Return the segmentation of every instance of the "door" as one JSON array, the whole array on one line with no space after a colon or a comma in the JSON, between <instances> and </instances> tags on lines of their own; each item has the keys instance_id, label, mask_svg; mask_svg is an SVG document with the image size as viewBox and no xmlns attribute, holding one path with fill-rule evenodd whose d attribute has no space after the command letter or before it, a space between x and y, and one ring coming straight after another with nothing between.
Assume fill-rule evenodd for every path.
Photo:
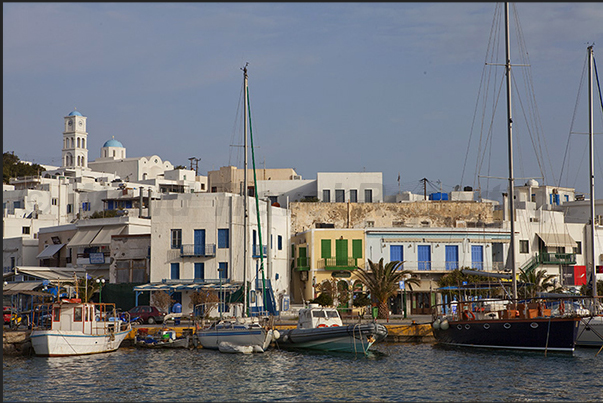
<instances>
[{"instance_id":1,"label":"door","mask_svg":"<svg viewBox=\"0 0 603 403\"><path fill-rule=\"evenodd\" d=\"M341 267L348 266L348 241L345 239L336 239L336 266Z\"/></svg>"},{"instance_id":2,"label":"door","mask_svg":"<svg viewBox=\"0 0 603 403\"><path fill-rule=\"evenodd\" d=\"M478 270L483 270L483 246L479 245L472 245L471 248L472 264L472 268Z\"/></svg>"},{"instance_id":3,"label":"door","mask_svg":"<svg viewBox=\"0 0 603 403\"><path fill-rule=\"evenodd\" d=\"M412 292L411 314L426 315L431 314L431 296L429 292Z\"/></svg>"},{"instance_id":4,"label":"door","mask_svg":"<svg viewBox=\"0 0 603 403\"><path fill-rule=\"evenodd\" d=\"M431 270L431 250L430 245L418 245L417 249L418 265L418 270Z\"/></svg>"},{"instance_id":5,"label":"door","mask_svg":"<svg viewBox=\"0 0 603 403\"><path fill-rule=\"evenodd\" d=\"M205 256L205 230L203 229L195 229L194 232L194 254L197 256Z\"/></svg>"},{"instance_id":6,"label":"door","mask_svg":"<svg viewBox=\"0 0 603 403\"><path fill-rule=\"evenodd\" d=\"M390 262L396 261L403 262L403 252L404 246L402 245L390 245ZM397 270L402 270L404 269L403 265L400 265Z\"/></svg>"}]
</instances>

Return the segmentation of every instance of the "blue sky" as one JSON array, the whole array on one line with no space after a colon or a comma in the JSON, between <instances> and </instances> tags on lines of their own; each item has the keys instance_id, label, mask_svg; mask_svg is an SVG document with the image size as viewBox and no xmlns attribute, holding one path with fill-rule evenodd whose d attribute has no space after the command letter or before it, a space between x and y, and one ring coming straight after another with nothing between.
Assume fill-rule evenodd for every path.
<instances>
[{"instance_id":1,"label":"blue sky","mask_svg":"<svg viewBox=\"0 0 603 403\"><path fill-rule=\"evenodd\" d=\"M387 195L402 189L422 193L421 178L427 178L432 185L448 192L456 185L478 187L479 133L473 122L497 3L3 3L3 151L14 151L21 159L60 166L63 118L75 108L88 118L89 160L99 158L101 145L113 136L125 145L129 157L156 155L177 165L190 165L189 157L198 157L200 175L230 164L242 167L241 93L243 65L248 62L252 120L257 166L269 168L293 168L306 179L316 178L316 172L382 172ZM515 177L541 177L533 147L543 151L542 165L550 167L544 182L557 185L565 157L566 165L561 184L588 193L587 137L569 133L588 131L585 118L574 113L578 101L582 111L587 107L585 95L577 99L588 43L595 43L595 58L603 41L603 3L515 3L529 60L543 143L536 145L517 128ZM505 123L497 124L487 159L490 169L480 175L508 177ZM506 187L504 180L480 181L479 186L495 193ZM595 119L595 130L602 133L600 118ZM518 97L513 107L521 108L523 99ZM512 62L519 51L512 48ZM506 113L501 99L499 113Z\"/></svg>"}]
</instances>

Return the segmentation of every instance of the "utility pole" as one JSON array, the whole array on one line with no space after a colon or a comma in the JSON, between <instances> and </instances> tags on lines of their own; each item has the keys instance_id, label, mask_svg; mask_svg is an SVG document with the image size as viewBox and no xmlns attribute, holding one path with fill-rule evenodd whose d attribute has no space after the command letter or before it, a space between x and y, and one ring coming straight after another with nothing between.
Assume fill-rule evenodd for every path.
<instances>
[{"instance_id":1,"label":"utility pole","mask_svg":"<svg viewBox=\"0 0 603 403\"><path fill-rule=\"evenodd\" d=\"M424 196L424 200L427 200L426 187L426 183L427 185L428 180L427 178L423 178L422 180L421 178L421 182L423 182Z\"/></svg>"},{"instance_id":2,"label":"utility pole","mask_svg":"<svg viewBox=\"0 0 603 403\"><path fill-rule=\"evenodd\" d=\"M195 175L198 176L198 164L201 159L202 158L195 158Z\"/></svg>"},{"instance_id":3,"label":"utility pole","mask_svg":"<svg viewBox=\"0 0 603 403\"><path fill-rule=\"evenodd\" d=\"M191 157L189 158L188 158L190 162L190 170L193 170L193 160L197 159L195 158L197 157Z\"/></svg>"}]
</instances>

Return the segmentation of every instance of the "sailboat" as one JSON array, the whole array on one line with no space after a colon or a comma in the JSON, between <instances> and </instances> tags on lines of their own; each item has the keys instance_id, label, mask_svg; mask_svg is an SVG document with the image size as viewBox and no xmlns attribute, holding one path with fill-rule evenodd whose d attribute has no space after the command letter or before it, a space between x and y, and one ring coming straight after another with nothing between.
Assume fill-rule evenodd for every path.
<instances>
[{"instance_id":1,"label":"sailboat","mask_svg":"<svg viewBox=\"0 0 603 403\"><path fill-rule=\"evenodd\" d=\"M592 290L592 301L589 307L590 314L583 317L580 322L577 336L576 345L581 346L603 347L603 315L597 294L594 245L595 245L595 214L594 173L594 149L593 144L594 140L593 119L593 90L594 86L593 79L594 56L593 51L593 45L587 47L588 54L589 98L589 126L590 160L590 203L591 223L590 227L591 245L590 258L593 263L593 267L591 281L593 285Z\"/></svg>"},{"instance_id":2,"label":"sailboat","mask_svg":"<svg viewBox=\"0 0 603 403\"><path fill-rule=\"evenodd\" d=\"M278 331L269 327L267 323L260 323L258 317L249 317L247 272L248 256L247 232L249 227L249 214L247 188L247 172L248 164L247 157L248 119L249 105L247 63L243 69L244 81L244 192L243 199L244 205L243 258L243 283L241 288L242 292L243 309L242 316L232 320L220 320L205 328L198 328L195 336L197 341L203 348L216 349L226 353L241 353L264 352L279 335ZM265 306L269 299L266 292L265 281L262 281L262 302ZM258 229L261 228L260 221L259 207L257 191L255 191ZM263 277L263 248L260 247L261 271ZM253 159L255 189L257 189L255 174L255 160ZM261 246L261 230L260 235L260 246Z\"/></svg>"},{"instance_id":3,"label":"sailboat","mask_svg":"<svg viewBox=\"0 0 603 403\"><path fill-rule=\"evenodd\" d=\"M508 276L512 283L512 296L503 299L461 300L450 309L445 305L434 305L432 327L434 336L438 344L455 346L545 351L571 352L575 349L579 318L570 300L546 298L518 300L517 291L515 223L512 127L510 39L509 28L509 4L505 2L505 25L506 53L505 66L506 76L508 153L509 173L508 184L509 188L510 232L509 262L512 274ZM493 278L502 275L492 273ZM489 275L486 271L479 275Z\"/></svg>"}]
</instances>

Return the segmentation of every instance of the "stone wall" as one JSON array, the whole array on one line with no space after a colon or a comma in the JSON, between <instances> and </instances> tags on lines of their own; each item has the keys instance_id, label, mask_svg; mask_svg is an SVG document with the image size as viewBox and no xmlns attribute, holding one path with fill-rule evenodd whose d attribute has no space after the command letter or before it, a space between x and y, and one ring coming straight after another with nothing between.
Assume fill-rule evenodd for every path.
<instances>
[{"instance_id":1,"label":"stone wall","mask_svg":"<svg viewBox=\"0 0 603 403\"><path fill-rule=\"evenodd\" d=\"M493 226L497 222L494 218L494 204L489 202L461 201L420 201L416 202L390 203L326 203L294 202L290 203L292 225L291 230L293 235L315 227L318 223L333 224L334 228L364 228L371 227L380 228L403 227L458 227Z\"/></svg>"}]
</instances>

